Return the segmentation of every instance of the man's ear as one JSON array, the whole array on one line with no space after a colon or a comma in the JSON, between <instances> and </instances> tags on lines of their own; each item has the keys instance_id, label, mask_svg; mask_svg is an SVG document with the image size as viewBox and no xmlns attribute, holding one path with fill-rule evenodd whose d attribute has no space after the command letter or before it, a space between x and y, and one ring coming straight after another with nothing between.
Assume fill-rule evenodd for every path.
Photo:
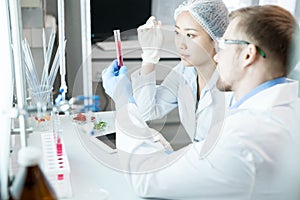
<instances>
[{"instance_id":1,"label":"man's ear","mask_svg":"<svg viewBox=\"0 0 300 200\"><path fill-rule=\"evenodd\" d=\"M258 59L259 54L258 53L256 46L253 44L249 44L245 50L244 53L243 58L245 63L245 67L250 65L257 59Z\"/></svg>"}]
</instances>

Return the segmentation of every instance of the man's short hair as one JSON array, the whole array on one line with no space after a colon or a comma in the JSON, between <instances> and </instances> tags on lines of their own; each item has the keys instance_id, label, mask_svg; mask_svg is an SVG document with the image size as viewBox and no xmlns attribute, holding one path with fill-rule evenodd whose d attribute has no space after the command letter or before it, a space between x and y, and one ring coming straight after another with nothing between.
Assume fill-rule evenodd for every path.
<instances>
[{"instance_id":1,"label":"man's short hair","mask_svg":"<svg viewBox=\"0 0 300 200\"><path fill-rule=\"evenodd\" d=\"M267 57L277 62L284 67L288 67L289 61L289 53L295 33L298 28L297 21L290 12L281 7L274 5L265 5L263 6L259 6L247 7L236 10L230 13L229 17L231 21L236 18L240 19L237 26L239 31L240 30L242 34L244 33L248 40L261 48L265 52Z\"/></svg>"}]
</instances>

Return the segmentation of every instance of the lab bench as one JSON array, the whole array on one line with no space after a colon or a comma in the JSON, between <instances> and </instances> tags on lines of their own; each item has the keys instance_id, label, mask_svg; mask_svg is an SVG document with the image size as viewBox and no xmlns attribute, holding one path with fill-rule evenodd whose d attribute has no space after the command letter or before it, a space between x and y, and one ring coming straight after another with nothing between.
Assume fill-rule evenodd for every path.
<instances>
[{"instance_id":1,"label":"lab bench","mask_svg":"<svg viewBox=\"0 0 300 200\"><path fill-rule=\"evenodd\" d=\"M89 135L83 132L72 119L74 118L70 115L60 116L62 127L62 136L70 167L70 179L72 191L72 198L62 198L69 200L80 200L107 199L111 200L128 199L140 199L134 192L125 178L124 173L118 168L119 162L118 154L109 154L98 147L88 140ZM28 136L28 141L29 145L37 146L41 146L41 136L42 132L34 132ZM114 122L114 112L111 111L107 112L103 112L95 113L100 117L109 122L109 128L114 129L113 120ZM107 194L109 198L104 198Z\"/></svg>"}]
</instances>

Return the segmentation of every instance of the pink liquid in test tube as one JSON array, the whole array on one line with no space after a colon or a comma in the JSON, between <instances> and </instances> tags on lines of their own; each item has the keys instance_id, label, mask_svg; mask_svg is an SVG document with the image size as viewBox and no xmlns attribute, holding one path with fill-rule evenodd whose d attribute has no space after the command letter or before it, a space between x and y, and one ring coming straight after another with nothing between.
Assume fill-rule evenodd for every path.
<instances>
[{"instance_id":1,"label":"pink liquid in test tube","mask_svg":"<svg viewBox=\"0 0 300 200\"><path fill-rule=\"evenodd\" d=\"M120 30L114 30L113 33L114 31L114 36L116 47L117 56L118 64L119 69L122 65L123 67L123 60L122 49L121 45Z\"/></svg>"},{"instance_id":2,"label":"pink liquid in test tube","mask_svg":"<svg viewBox=\"0 0 300 200\"><path fill-rule=\"evenodd\" d=\"M57 156L62 156L63 155L62 146L60 135L60 133L58 133L56 140L57 138L56 143Z\"/></svg>"}]
</instances>

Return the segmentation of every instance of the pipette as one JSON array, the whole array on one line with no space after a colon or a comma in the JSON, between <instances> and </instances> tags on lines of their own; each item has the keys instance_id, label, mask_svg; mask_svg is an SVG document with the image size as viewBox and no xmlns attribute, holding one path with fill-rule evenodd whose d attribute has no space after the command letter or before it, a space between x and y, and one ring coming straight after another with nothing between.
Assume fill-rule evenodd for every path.
<instances>
[{"instance_id":1,"label":"pipette","mask_svg":"<svg viewBox=\"0 0 300 200\"><path fill-rule=\"evenodd\" d=\"M119 69L122 65L123 67L123 59L122 50L121 43L120 30L114 30L113 33L114 31L114 36L116 48L117 57L118 65Z\"/></svg>"},{"instance_id":2,"label":"pipette","mask_svg":"<svg viewBox=\"0 0 300 200\"><path fill-rule=\"evenodd\" d=\"M61 82L60 89L63 89L62 97L64 101L65 99L65 95L67 92L66 77L65 55L65 44L64 46L65 40L65 15L64 8L65 8L64 4L64 0L58 0L57 5L58 3L58 14L59 36L59 44L60 48L59 50L60 54L59 60L60 66L60 70Z\"/></svg>"}]
</instances>

